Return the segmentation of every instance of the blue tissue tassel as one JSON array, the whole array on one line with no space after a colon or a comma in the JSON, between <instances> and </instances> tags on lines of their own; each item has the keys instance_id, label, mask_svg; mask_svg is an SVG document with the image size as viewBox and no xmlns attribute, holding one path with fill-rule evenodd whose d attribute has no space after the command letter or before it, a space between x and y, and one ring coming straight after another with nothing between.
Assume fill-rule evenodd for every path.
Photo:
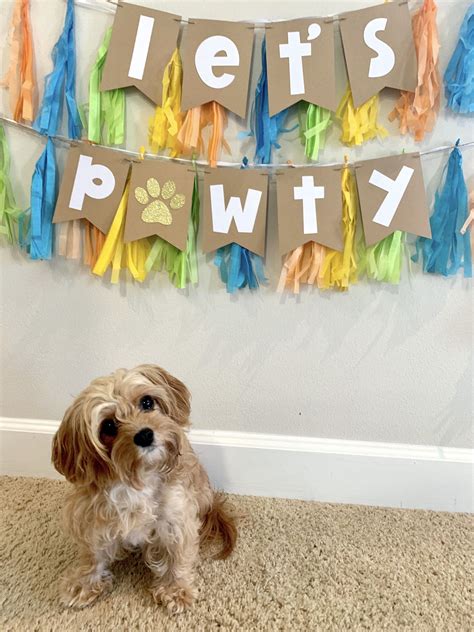
<instances>
[{"instance_id":1,"label":"blue tissue tassel","mask_svg":"<svg viewBox=\"0 0 474 632\"><path fill-rule=\"evenodd\" d=\"M259 164L267 164L271 163L272 153L273 148L279 149L280 146L277 141L279 134L290 131L283 126L284 121L289 111L288 107L270 118L269 113L268 84L266 64L266 41L264 37L262 43L261 55L262 61L262 70L256 88L254 102L252 106L251 117L251 135L255 136L256 141L255 162Z\"/></svg>"},{"instance_id":2,"label":"blue tissue tassel","mask_svg":"<svg viewBox=\"0 0 474 632\"><path fill-rule=\"evenodd\" d=\"M218 267L221 280L226 284L227 292L233 294L236 290L248 287L251 289L257 289L261 283L267 283L264 271L262 257L252 252L236 243L232 243L217 249L213 263ZM242 168L246 168L248 164L248 160L245 156L242 161Z\"/></svg>"},{"instance_id":3,"label":"blue tissue tassel","mask_svg":"<svg viewBox=\"0 0 474 632\"><path fill-rule=\"evenodd\" d=\"M459 40L444 75L445 93L447 100L447 106L454 112L466 114L472 114L474 111L474 4L472 4L467 11L460 29Z\"/></svg>"},{"instance_id":4,"label":"blue tissue tassel","mask_svg":"<svg viewBox=\"0 0 474 632\"><path fill-rule=\"evenodd\" d=\"M464 277L472 277L471 249L469 231L463 235L459 232L468 217L468 195L462 169L462 156L458 147L459 139L451 153L444 173L445 177L444 185L435 195L434 211L430 219L432 238L419 237L416 242L416 254L411 258L417 262L421 251L423 259L423 268L425 272L440 274L446 276L456 274L460 268L464 267Z\"/></svg>"},{"instance_id":5,"label":"blue tissue tassel","mask_svg":"<svg viewBox=\"0 0 474 632\"><path fill-rule=\"evenodd\" d=\"M57 134L61 119L64 99L65 98L68 115L68 136L72 139L80 138L82 128L75 95L76 59L74 28L74 0L68 0L64 28L52 51L53 71L45 79L45 86L43 100L37 117L33 126L36 130L42 134L50 136Z\"/></svg>"},{"instance_id":6,"label":"blue tissue tassel","mask_svg":"<svg viewBox=\"0 0 474 632\"><path fill-rule=\"evenodd\" d=\"M49 137L44 150L36 164L31 186L31 211L28 237L23 239L27 245L31 259L51 259L52 255L54 229L52 220L57 198L58 186L58 178L54 145Z\"/></svg>"}]
</instances>

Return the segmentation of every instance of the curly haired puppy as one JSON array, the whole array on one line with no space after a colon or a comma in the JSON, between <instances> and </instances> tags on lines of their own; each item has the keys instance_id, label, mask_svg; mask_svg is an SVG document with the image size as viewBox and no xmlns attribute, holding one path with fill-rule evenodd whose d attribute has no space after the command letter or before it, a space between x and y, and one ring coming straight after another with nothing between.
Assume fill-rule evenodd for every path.
<instances>
[{"instance_id":1,"label":"curly haired puppy","mask_svg":"<svg viewBox=\"0 0 474 632\"><path fill-rule=\"evenodd\" d=\"M185 431L189 425L190 395L183 383L156 365L142 365L130 370L121 369L109 376L96 379L80 394L68 409L53 441L52 458L54 465L73 485L64 511L67 530L80 546L79 561L62 582L62 599L66 606L84 607L90 604L112 586L112 575L108 567L113 561L125 557L128 551L139 548L154 577L151 587L153 598L173 614L183 611L195 598L194 573L201 541L221 536L223 547L218 557L226 558L234 547L237 535L234 522L224 509L222 499L212 490L207 476L189 443Z\"/></svg>"}]
</instances>

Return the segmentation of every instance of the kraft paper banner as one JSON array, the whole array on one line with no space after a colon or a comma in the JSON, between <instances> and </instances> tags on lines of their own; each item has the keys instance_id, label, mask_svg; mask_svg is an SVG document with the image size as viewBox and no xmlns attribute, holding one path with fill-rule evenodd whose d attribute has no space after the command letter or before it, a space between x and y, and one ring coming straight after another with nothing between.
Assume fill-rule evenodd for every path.
<instances>
[{"instance_id":1,"label":"kraft paper banner","mask_svg":"<svg viewBox=\"0 0 474 632\"><path fill-rule=\"evenodd\" d=\"M277 193L279 248L282 255L308 242L312 241L339 251L343 249L342 217L341 169L332 167L307 167L309 168L288 169L277 176Z\"/></svg>"},{"instance_id":2,"label":"kraft paper banner","mask_svg":"<svg viewBox=\"0 0 474 632\"><path fill-rule=\"evenodd\" d=\"M385 87L397 88L414 92L417 85L417 59L413 40L412 25L407 3L395 1L346 13L340 17L340 27L346 63L355 107L360 106Z\"/></svg>"},{"instance_id":3,"label":"kraft paper banner","mask_svg":"<svg viewBox=\"0 0 474 632\"><path fill-rule=\"evenodd\" d=\"M120 153L91 145L81 144L82 145L70 147L53 220L54 223L86 218L103 233L107 233L117 211L125 186L130 164Z\"/></svg>"},{"instance_id":4,"label":"kraft paper banner","mask_svg":"<svg viewBox=\"0 0 474 632\"><path fill-rule=\"evenodd\" d=\"M185 166L152 160L134 164L132 169L124 238L125 243L153 235L158 235L181 251L186 250L186 245L194 182L194 170Z\"/></svg>"},{"instance_id":5,"label":"kraft paper banner","mask_svg":"<svg viewBox=\"0 0 474 632\"><path fill-rule=\"evenodd\" d=\"M111 39L104 67L100 90L105 91L130 86L134 86L149 98L156 104L161 104L163 72L171 57L176 47L180 26L180 16L132 4L118 4Z\"/></svg>"},{"instance_id":6,"label":"kraft paper banner","mask_svg":"<svg viewBox=\"0 0 474 632\"><path fill-rule=\"evenodd\" d=\"M366 245L371 246L398 230L411 233L420 236L431 237L431 232L429 220L429 210L426 199L422 168L419 153L412 153L364 161L356 165L356 177Z\"/></svg>"},{"instance_id":7,"label":"kraft paper banner","mask_svg":"<svg viewBox=\"0 0 474 632\"><path fill-rule=\"evenodd\" d=\"M246 114L253 45L253 27L238 23L209 20L191 20L183 37L183 89L181 107L183 111L210 102L215 101L244 119Z\"/></svg>"},{"instance_id":8,"label":"kraft paper banner","mask_svg":"<svg viewBox=\"0 0 474 632\"><path fill-rule=\"evenodd\" d=\"M334 22L326 22L322 19L313 19L312 18L273 23L266 27L267 64L269 98L269 114L272 116L301 100L335 111L337 107L334 37Z\"/></svg>"},{"instance_id":9,"label":"kraft paper banner","mask_svg":"<svg viewBox=\"0 0 474 632\"><path fill-rule=\"evenodd\" d=\"M238 170L222 168L217 168L205 173L204 183L203 226L202 249L205 254L230 243L236 243L260 256L265 256L265 243L267 204L268 175L261 170Z\"/></svg>"}]
</instances>

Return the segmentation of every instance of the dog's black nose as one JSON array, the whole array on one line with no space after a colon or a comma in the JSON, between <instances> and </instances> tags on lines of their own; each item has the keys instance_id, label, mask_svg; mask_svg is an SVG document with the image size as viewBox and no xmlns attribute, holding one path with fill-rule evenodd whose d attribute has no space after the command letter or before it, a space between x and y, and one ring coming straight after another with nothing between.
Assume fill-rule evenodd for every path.
<instances>
[{"instance_id":1,"label":"dog's black nose","mask_svg":"<svg viewBox=\"0 0 474 632\"><path fill-rule=\"evenodd\" d=\"M148 428L144 428L134 435L134 441L135 444L141 447L147 447L151 445L153 441L154 437L152 429Z\"/></svg>"}]
</instances>

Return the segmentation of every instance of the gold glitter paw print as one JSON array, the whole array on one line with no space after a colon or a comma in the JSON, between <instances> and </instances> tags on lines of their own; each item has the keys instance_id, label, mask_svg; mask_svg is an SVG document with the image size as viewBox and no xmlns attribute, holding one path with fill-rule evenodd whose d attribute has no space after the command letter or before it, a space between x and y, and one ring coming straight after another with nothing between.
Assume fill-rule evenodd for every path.
<instances>
[{"instance_id":1,"label":"gold glitter paw print","mask_svg":"<svg viewBox=\"0 0 474 632\"><path fill-rule=\"evenodd\" d=\"M173 217L170 209L177 210L183 207L185 203L185 194L176 193L176 183L170 179L161 186L155 178L148 178L146 186L146 190L141 187L136 187L134 192L135 198L141 205L147 205L142 212L141 218L143 222L150 223L160 223L164 225L169 225L173 222Z\"/></svg>"}]
</instances>

